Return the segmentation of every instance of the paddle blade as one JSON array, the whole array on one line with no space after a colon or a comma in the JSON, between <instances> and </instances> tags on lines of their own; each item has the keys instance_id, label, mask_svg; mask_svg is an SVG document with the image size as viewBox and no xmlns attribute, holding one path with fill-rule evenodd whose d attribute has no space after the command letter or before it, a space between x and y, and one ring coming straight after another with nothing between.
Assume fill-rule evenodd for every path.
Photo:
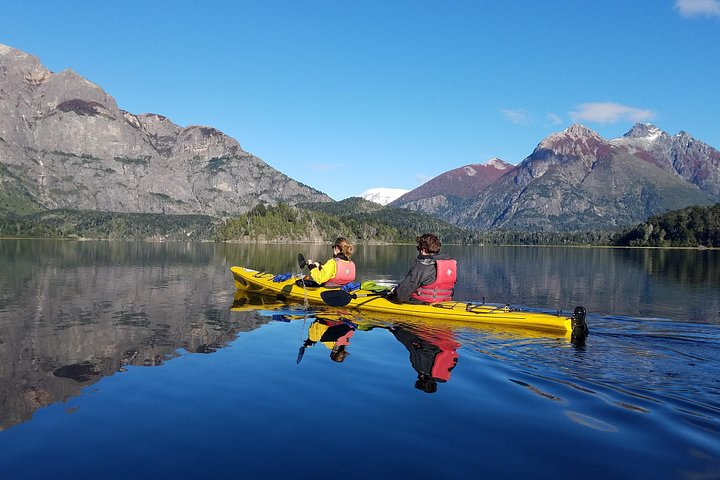
<instances>
[{"instance_id":1,"label":"paddle blade","mask_svg":"<svg viewBox=\"0 0 720 480\"><path fill-rule=\"evenodd\" d=\"M335 307L339 307L347 305L352 300L353 296L349 293L342 290L327 290L320 293L322 299L327 305Z\"/></svg>"},{"instance_id":2,"label":"paddle blade","mask_svg":"<svg viewBox=\"0 0 720 480\"><path fill-rule=\"evenodd\" d=\"M305 346L301 346L299 349L298 355L297 357L296 364L299 364L302 359L304 355L305 350Z\"/></svg>"},{"instance_id":3,"label":"paddle blade","mask_svg":"<svg viewBox=\"0 0 720 480\"><path fill-rule=\"evenodd\" d=\"M302 253L299 253L297 257L298 258L298 262L300 269L304 268L307 264L307 263Z\"/></svg>"}]
</instances>

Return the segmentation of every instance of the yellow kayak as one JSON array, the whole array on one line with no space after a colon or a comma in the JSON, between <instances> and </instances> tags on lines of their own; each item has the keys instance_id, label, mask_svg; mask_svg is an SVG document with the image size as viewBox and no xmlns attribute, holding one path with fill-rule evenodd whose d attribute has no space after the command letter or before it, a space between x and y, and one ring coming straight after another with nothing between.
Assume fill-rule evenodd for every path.
<instances>
[{"instance_id":1,"label":"yellow kayak","mask_svg":"<svg viewBox=\"0 0 720 480\"><path fill-rule=\"evenodd\" d=\"M522 311L503 305L491 305L453 301L428 304L400 304L390 301L382 294L376 292L361 290L346 292L338 288L310 287L297 284L298 276L278 275L233 265L231 269L236 289L275 297L284 300L291 300L323 305L338 306L386 314L396 314L450 321L470 322L491 325L498 325L556 333L577 338L587 336L587 326L585 322L585 308L577 307L573 313L569 315Z\"/></svg>"}]
</instances>

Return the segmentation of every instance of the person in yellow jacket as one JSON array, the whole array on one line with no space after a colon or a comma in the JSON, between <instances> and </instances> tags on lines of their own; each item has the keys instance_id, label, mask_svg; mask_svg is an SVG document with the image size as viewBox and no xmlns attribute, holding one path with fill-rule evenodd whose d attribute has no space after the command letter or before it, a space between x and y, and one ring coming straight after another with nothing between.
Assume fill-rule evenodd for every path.
<instances>
[{"instance_id":1,"label":"person in yellow jacket","mask_svg":"<svg viewBox=\"0 0 720 480\"><path fill-rule=\"evenodd\" d=\"M308 329L308 337L301 348L301 352L304 352L304 348L312 346L319 342L327 348L331 350L330 357L335 362L342 363L349 353L346 349L355 331L355 326L350 322L343 318L336 319L322 318L318 316Z\"/></svg>"},{"instance_id":2,"label":"person in yellow jacket","mask_svg":"<svg viewBox=\"0 0 720 480\"><path fill-rule=\"evenodd\" d=\"M310 278L319 285L330 286L341 286L354 281L356 272L355 265L350 259L355 247L347 241L345 237L339 237L333 244L333 257L323 264L310 260L307 264L309 270Z\"/></svg>"}]
</instances>

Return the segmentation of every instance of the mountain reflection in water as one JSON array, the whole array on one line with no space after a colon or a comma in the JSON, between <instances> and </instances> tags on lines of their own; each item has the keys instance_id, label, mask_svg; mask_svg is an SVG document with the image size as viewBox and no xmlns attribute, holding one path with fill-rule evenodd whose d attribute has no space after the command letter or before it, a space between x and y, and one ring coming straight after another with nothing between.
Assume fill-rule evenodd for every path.
<instances>
[{"instance_id":1,"label":"mountain reflection in water","mask_svg":"<svg viewBox=\"0 0 720 480\"><path fill-rule=\"evenodd\" d=\"M409 318L376 316L346 309L283 303L277 299L236 293L229 268L237 264L278 273L296 272L298 251L315 259L327 254L327 245L241 245L1 240L0 245L0 470L3 478L222 478L238 476L280 478L327 475L327 464L312 461L311 446L327 447L329 435L339 435L357 453L339 473L345 478L577 478L720 478L720 316L717 292L720 288L720 251L684 251L446 246L459 263L458 299L517 305L550 313L582 304L587 307L590 335L584 344L535 332ZM359 246L354 258L361 278L399 282L416 254L410 246Z\"/></svg>"},{"instance_id":2,"label":"mountain reflection in water","mask_svg":"<svg viewBox=\"0 0 720 480\"><path fill-rule=\"evenodd\" d=\"M220 269L213 271L195 266L197 249L187 248L188 259L183 261L182 254L164 244L48 242L22 242L0 241L0 249L14 243L15 248L2 257L3 274L0 278L1 299L0 362L0 429L29 420L38 408L76 396L86 387L129 366L157 366L181 352L210 353L234 340L238 333L258 328L266 320L255 317L230 317L226 305L212 303L212 298L223 299L229 290L227 278ZM198 279L198 284L183 281L188 275ZM49 261L45 264L32 260L44 257ZM192 299L197 294L203 303Z\"/></svg>"}]
</instances>

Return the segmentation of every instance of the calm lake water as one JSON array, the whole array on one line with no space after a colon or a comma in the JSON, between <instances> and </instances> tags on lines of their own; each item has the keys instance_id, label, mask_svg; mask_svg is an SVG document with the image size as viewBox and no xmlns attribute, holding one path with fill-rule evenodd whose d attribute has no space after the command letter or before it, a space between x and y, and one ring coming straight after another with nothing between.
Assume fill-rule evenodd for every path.
<instances>
[{"instance_id":1,"label":"calm lake water","mask_svg":"<svg viewBox=\"0 0 720 480\"><path fill-rule=\"evenodd\" d=\"M297 272L296 253L325 260L330 245L248 245L0 240L0 479L263 478L303 478L333 476L344 478L649 478L720 479L720 251L449 246L443 249L459 260L458 299L502 303L550 312L586 306L590 333L584 344L528 332L434 323L410 318L380 319L357 313L339 316L337 310L281 303L268 298L236 296L229 266L240 265L275 272ZM416 253L413 246L360 246L355 256L360 278L396 282L404 276ZM343 341L349 354L342 363L330 359L331 346ZM431 372L437 380L418 380L420 372Z\"/></svg>"}]
</instances>

